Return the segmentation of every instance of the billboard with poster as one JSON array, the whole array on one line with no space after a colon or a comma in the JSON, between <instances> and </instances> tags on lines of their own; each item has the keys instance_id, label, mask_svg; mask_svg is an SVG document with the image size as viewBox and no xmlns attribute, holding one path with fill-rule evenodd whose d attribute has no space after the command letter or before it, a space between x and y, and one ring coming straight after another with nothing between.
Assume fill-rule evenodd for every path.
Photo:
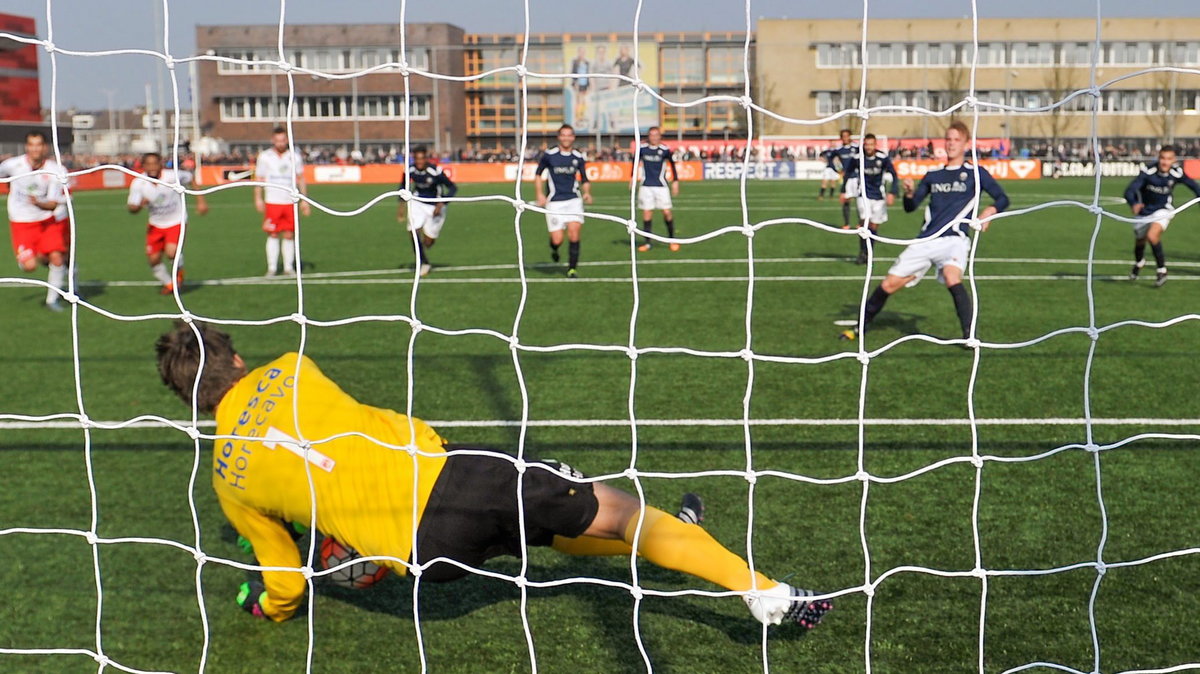
<instances>
[{"instance_id":1,"label":"billboard with poster","mask_svg":"<svg viewBox=\"0 0 1200 674\"><path fill-rule=\"evenodd\" d=\"M564 71L576 76L563 79L564 103L564 123L572 125L578 135L599 134L633 134L636 128L643 133L659 122L658 100L644 92L638 95L635 108L635 88L629 83L618 79L594 76L612 74L633 77L635 62L641 80L648 83L658 83L658 66L657 45L653 43L640 43L635 51L633 41L571 41L563 44Z\"/></svg>"}]
</instances>

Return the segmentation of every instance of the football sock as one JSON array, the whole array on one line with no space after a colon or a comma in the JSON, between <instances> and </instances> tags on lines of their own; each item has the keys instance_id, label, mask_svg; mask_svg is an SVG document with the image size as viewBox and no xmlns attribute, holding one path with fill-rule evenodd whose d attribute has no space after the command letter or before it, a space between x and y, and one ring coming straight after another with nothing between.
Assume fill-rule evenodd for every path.
<instances>
[{"instance_id":1,"label":"football sock","mask_svg":"<svg viewBox=\"0 0 1200 674\"><path fill-rule=\"evenodd\" d=\"M823 198L825 194L826 189L827 188L821 187L818 194L819 198Z\"/></svg>"},{"instance_id":2,"label":"football sock","mask_svg":"<svg viewBox=\"0 0 1200 674\"><path fill-rule=\"evenodd\" d=\"M843 221L844 225L848 226L850 222L850 204L848 200L847 202L843 203L842 206Z\"/></svg>"},{"instance_id":3,"label":"football sock","mask_svg":"<svg viewBox=\"0 0 1200 674\"><path fill-rule=\"evenodd\" d=\"M883 290L882 286L877 286L865 304L864 321L863 325L859 326L860 330L864 329L875 317L880 312L890 296L887 292Z\"/></svg>"},{"instance_id":4,"label":"football sock","mask_svg":"<svg viewBox=\"0 0 1200 674\"><path fill-rule=\"evenodd\" d=\"M419 236L414 239L413 245L418 256L421 264L429 264L428 257L424 246Z\"/></svg>"},{"instance_id":5,"label":"football sock","mask_svg":"<svg viewBox=\"0 0 1200 674\"><path fill-rule=\"evenodd\" d=\"M963 284L960 283L947 288L953 298L956 312L959 318L964 338L968 338L973 310L971 298Z\"/></svg>"},{"instance_id":6,"label":"football sock","mask_svg":"<svg viewBox=\"0 0 1200 674\"><path fill-rule=\"evenodd\" d=\"M1134 252L1135 262L1138 266L1142 266L1144 264L1145 252L1145 247L1146 245L1144 241L1135 242Z\"/></svg>"},{"instance_id":7,"label":"football sock","mask_svg":"<svg viewBox=\"0 0 1200 674\"><path fill-rule=\"evenodd\" d=\"M663 218L668 232L668 236L673 238L675 235L675 229L674 220L671 218Z\"/></svg>"},{"instance_id":8,"label":"football sock","mask_svg":"<svg viewBox=\"0 0 1200 674\"><path fill-rule=\"evenodd\" d=\"M758 589L768 589L778 584L759 572L751 573L746 562L742 558L725 548L700 526L684 523L672 515L653 507L645 507L639 541L639 555L658 566L686 573L709 581L733 591L745 591L750 589L755 579ZM632 518L624 534L624 542L632 547L639 518Z\"/></svg>"},{"instance_id":9,"label":"football sock","mask_svg":"<svg viewBox=\"0 0 1200 674\"><path fill-rule=\"evenodd\" d=\"M1165 269L1166 266L1165 261L1165 255L1161 241L1160 243L1150 245L1155 258L1157 266L1159 270Z\"/></svg>"},{"instance_id":10,"label":"football sock","mask_svg":"<svg viewBox=\"0 0 1200 674\"><path fill-rule=\"evenodd\" d=\"M164 285L168 285L172 283L172 281L169 270L167 268L165 263L161 262L152 266L152 273L157 280Z\"/></svg>"},{"instance_id":11,"label":"football sock","mask_svg":"<svg viewBox=\"0 0 1200 674\"><path fill-rule=\"evenodd\" d=\"M60 289L65 287L66 275L66 269L65 265L58 265L50 264L48 267L48 284L52 287L47 291L46 302L51 304L59 300L59 293L54 289Z\"/></svg>"},{"instance_id":12,"label":"football sock","mask_svg":"<svg viewBox=\"0 0 1200 674\"><path fill-rule=\"evenodd\" d=\"M863 257L867 255L869 246L868 239L860 238L859 241L860 253Z\"/></svg>"},{"instance_id":13,"label":"football sock","mask_svg":"<svg viewBox=\"0 0 1200 674\"><path fill-rule=\"evenodd\" d=\"M178 266L181 271L184 267L184 259L183 254L181 250L177 250L176 254L173 260L178 261ZM173 265L169 264L166 266L170 267Z\"/></svg>"},{"instance_id":14,"label":"football sock","mask_svg":"<svg viewBox=\"0 0 1200 674\"><path fill-rule=\"evenodd\" d=\"M278 270L278 263L281 247L280 240L276 237L268 236L266 242L266 252L267 266L268 270L274 272Z\"/></svg>"},{"instance_id":15,"label":"football sock","mask_svg":"<svg viewBox=\"0 0 1200 674\"><path fill-rule=\"evenodd\" d=\"M283 238L281 242L284 271L294 271L296 259L295 248L295 243L294 239Z\"/></svg>"},{"instance_id":16,"label":"football sock","mask_svg":"<svg viewBox=\"0 0 1200 674\"><path fill-rule=\"evenodd\" d=\"M580 254L580 241L569 242L569 268L577 268Z\"/></svg>"},{"instance_id":17,"label":"football sock","mask_svg":"<svg viewBox=\"0 0 1200 674\"><path fill-rule=\"evenodd\" d=\"M552 252L557 253L558 250L561 245L561 243L556 244L552 242L549 244L552 251Z\"/></svg>"},{"instance_id":18,"label":"football sock","mask_svg":"<svg viewBox=\"0 0 1200 674\"><path fill-rule=\"evenodd\" d=\"M643 220L643 231L649 234L652 230L653 218ZM648 237L643 237L643 242L649 246L652 242Z\"/></svg>"}]
</instances>

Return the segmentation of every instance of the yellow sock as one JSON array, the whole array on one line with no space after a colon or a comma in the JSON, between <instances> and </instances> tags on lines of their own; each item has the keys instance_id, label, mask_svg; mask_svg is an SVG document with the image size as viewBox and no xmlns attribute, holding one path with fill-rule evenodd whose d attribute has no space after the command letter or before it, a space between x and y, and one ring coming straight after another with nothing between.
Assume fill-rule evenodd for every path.
<instances>
[{"instance_id":1,"label":"yellow sock","mask_svg":"<svg viewBox=\"0 0 1200 674\"><path fill-rule=\"evenodd\" d=\"M629 557L632 553L632 547L623 540L613 539L605 539L582 535L575 538L568 538L560 536L555 536L552 545L553 549L566 554L578 556L622 556Z\"/></svg>"},{"instance_id":2,"label":"yellow sock","mask_svg":"<svg viewBox=\"0 0 1200 674\"><path fill-rule=\"evenodd\" d=\"M746 562L739 556L728 550L698 525L685 523L665 512L648 506L644 512L642 531L638 542L640 555L659 566L697 576L733 591L746 591L752 587L752 576ZM624 533L624 541L632 547L638 519L633 518ZM769 589L778 583L755 571L758 589Z\"/></svg>"}]
</instances>

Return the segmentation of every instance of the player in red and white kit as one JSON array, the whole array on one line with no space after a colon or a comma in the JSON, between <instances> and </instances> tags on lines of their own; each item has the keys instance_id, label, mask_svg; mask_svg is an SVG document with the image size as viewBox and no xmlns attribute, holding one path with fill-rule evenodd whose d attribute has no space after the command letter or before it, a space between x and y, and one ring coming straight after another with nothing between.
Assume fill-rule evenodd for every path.
<instances>
[{"instance_id":1,"label":"player in red and white kit","mask_svg":"<svg viewBox=\"0 0 1200 674\"><path fill-rule=\"evenodd\" d=\"M48 266L48 284L53 287L47 292L46 307L54 311L62 311L57 290L65 288L70 234L70 227L65 208L67 198L63 188L66 170L49 156L51 149L44 134L39 131L30 131L25 138L25 154L7 159L0 166L0 178L11 178L7 206L12 242L18 265L24 272L34 272L39 264ZM35 171L45 171L48 173L31 174Z\"/></svg>"},{"instance_id":2,"label":"player in red and white kit","mask_svg":"<svg viewBox=\"0 0 1200 674\"><path fill-rule=\"evenodd\" d=\"M276 127L273 131L271 148L260 153L256 163L255 180L269 184L264 198L264 188L258 185L254 189L255 208L264 215L263 229L269 235L266 243L267 277L278 274L278 263L281 251L283 258L283 273L294 274L296 254L294 239L296 220L292 197L293 177L299 194L307 195L307 188L303 173L303 159L289 148L288 132L282 127ZM310 215L311 209L307 202L300 201L300 209L304 216Z\"/></svg>"},{"instance_id":3,"label":"player in red and white kit","mask_svg":"<svg viewBox=\"0 0 1200 674\"><path fill-rule=\"evenodd\" d=\"M163 169L161 156L157 153L146 153L141 160L144 175L167 184L161 184L139 177L132 182L127 203L130 213L138 213L144 208L148 208L149 214L146 237L146 254L153 274L162 284L161 294L172 294L177 286L182 286L184 271L182 252L177 249L180 236L187 214L182 195L177 193L171 185L177 181L185 187L189 186L194 178L192 172ZM204 216L209 209L203 195L197 195L197 212ZM173 278L169 269L177 260L178 264L177 275Z\"/></svg>"}]
</instances>

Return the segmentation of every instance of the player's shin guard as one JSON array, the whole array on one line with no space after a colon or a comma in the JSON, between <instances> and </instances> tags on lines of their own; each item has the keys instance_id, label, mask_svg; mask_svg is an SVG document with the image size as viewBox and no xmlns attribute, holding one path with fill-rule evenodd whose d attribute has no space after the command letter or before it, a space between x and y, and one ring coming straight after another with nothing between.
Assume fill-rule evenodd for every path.
<instances>
[{"instance_id":1,"label":"player's shin guard","mask_svg":"<svg viewBox=\"0 0 1200 674\"><path fill-rule=\"evenodd\" d=\"M1166 268L1165 255L1162 243L1160 242L1155 244L1151 244L1151 248L1155 258L1158 270L1161 271Z\"/></svg>"},{"instance_id":2,"label":"player's shin guard","mask_svg":"<svg viewBox=\"0 0 1200 674\"><path fill-rule=\"evenodd\" d=\"M849 226L850 222L850 202L846 201L842 206L843 222L844 226Z\"/></svg>"},{"instance_id":3,"label":"player's shin guard","mask_svg":"<svg viewBox=\"0 0 1200 674\"><path fill-rule=\"evenodd\" d=\"M652 230L653 218L643 220L643 231L649 234ZM653 242L647 237L643 237L643 243L649 245Z\"/></svg>"},{"instance_id":4,"label":"player's shin guard","mask_svg":"<svg viewBox=\"0 0 1200 674\"><path fill-rule=\"evenodd\" d=\"M868 326L879 312L880 312L890 296L881 286L877 286L865 304L864 317L864 322L859 328L861 332Z\"/></svg>"},{"instance_id":5,"label":"player's shin guard","mask_svg":"<svg viewBox=\"0 0 1200 674\"><path fill-rule=\"evenodd\" d=\"M685 523L663 511L652 507L646 507L643 514L642 528L637 542L639 554L658 566L683 572L709 581L733 591L745 591L751 589L753 582L759 590L773 587L778 584L757 571L752 575L746 562L720 544L700 526ZM632 547L639 519L633 517L624 533L624 541Z\"/></svg>"},{"instance_id":6,"label":"player's shin guard","mask_svg":"<svg viewBox=\"0 0 1200 674\"><path fill-rule=\"evenodd\" d=\"M956 312L959 318L964 339L969 338L970 329L973 313L972 299L963 284L960 283L947 288L953 298Z\"/></svg>"},{"instance_id":7,"label":"player's shin guard","mask_svg":"<svg viewBox=\"0 0 1200 674\"><path fill-rule=\"evenodd\" d=\"M580 241L569 242L569 269L575 269L578 265L580 253Z\"/></svg>"},{"instance_id":8,"label":"player's shin guard","mask_svg":"<svg viewBox=\"0 0 1200 674\"><path fill-rule=\"evenodd\" d=\"M296 267L296 251L294 239L288 239L286 238L281 240L281 246L284 270L286 272L293 272Z\"/></svg>"},{"instance_id":9,"label":"player's shin guard","mask_svg":"<svg viewBox=\"0 0 1200 674\"><path fill-rule=\"evenodd\" d=\"M669 237L674 238L675 236L675 224L673 218L664 218L664 222L667 229L668 235Z\"/></svg>"},{"instance_id":10,"label":"player's shin guard","mask_svg":"<svg viewBox=\"0 0 1200 674\"><path fill-rule=\"evenodd\" d=\"M59 294L56 289L61 289L65 288L66 276L66 266L50 264L48 267L48 277L47 281L51 288L47 291L46 300L46 304L52 304L57 302L59 298Z\"/></svg>"},{"instance_id":11,"label":"player's shin guard","mask_svg":"<svg viewBox=\"0 0 1200 674\"><path fill-rule=\"evenodd\" d=\"M268 235L265 248L267 265L268 272L273 273L277 272L281 248L279 237L269 236Z\"/></svg>"},{"instance_id":12,"label":"player's shin guard","mask_svg":"<svg viewBox=\"0 0 1200 674\"><path fill-rule=\"evenodd\" d=\"M1135 263L1139 266L1144 265L1146 241L1136 241L1134 248L1134 253Z\"/></svg>"},{"instance_id":13,"label":"player's shin guard","mask_svg":"<svg viewBox=\"0 0 1200 674\"><path fill-rule=\"evenodd\" d=\"M156 280L165 286L172 283L171 275L165 263L161 262L151 267L152 273Z\"/></svg>"}]
</instances>

